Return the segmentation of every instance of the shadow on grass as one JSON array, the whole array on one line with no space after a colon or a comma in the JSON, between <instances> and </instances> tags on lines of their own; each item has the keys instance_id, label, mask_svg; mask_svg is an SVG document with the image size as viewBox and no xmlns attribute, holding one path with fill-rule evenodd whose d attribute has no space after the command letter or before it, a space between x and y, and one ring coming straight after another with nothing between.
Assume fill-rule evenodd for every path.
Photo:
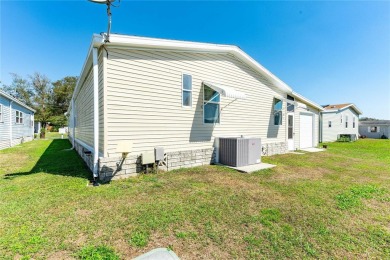
<instances>
[{"instance_id":1,"label":"shadow on grass","mask_svg":"<svg viewBox=\"0 0 390 260\"><path fill-rule=\"evenodd\" d=\"M24 176L37 173L44 173L56 175L75 177L88 179L91 178L91 174L89 170L82 159L80 158L75 150L70 150L71 145L68 139L54 139L43 153L33 168L28 172L9 173L4 176L5 179L12 179L19 176Z\"/></svg>"}]
</instances>

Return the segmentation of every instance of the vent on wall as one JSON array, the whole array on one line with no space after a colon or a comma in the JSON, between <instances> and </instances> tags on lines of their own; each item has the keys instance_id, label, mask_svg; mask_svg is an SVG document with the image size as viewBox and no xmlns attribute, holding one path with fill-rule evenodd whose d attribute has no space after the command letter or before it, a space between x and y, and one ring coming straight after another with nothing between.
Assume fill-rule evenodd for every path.
<instances>
[{"instance_id":1,"label":"vent on wall","mask_svg":"<svg viewBox=\"0 0 390 260\"><path fill-rule=\"evenodd\" d=\"M249 138L235 137L233 138L219 138L219 163L227 165L237 167L249 165L259 163L261 162L261 142L260 138Z\"/></svg>"}]
</instances>

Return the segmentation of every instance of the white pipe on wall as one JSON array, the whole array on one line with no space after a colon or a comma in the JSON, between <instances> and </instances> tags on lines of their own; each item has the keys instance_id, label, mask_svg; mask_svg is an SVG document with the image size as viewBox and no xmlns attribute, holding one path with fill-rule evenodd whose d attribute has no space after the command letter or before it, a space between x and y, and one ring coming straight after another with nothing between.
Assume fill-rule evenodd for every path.
<instances>
[{"instance_id":1,"label":"white pipe on wall","mask_svg":"<svg viewBox=\"0 0 390 260\"><path fill-rule=\"evenodd\" d=\"M10 130L9 131L10 147L12 147L12 135L13 137L12 129L13 131L12 126L12 105L13 101L11 100L10 99L9 108L9 126Z\"/></svg>"},{"instance_id":2,"label":"white pipe on wall","mask_svg":"<svg viewBox=\"0 0 390 260\"><path fill-rule=\"evenodd\" d=\"M98 177L98 167L99 145L99 112L98 99L99 95L98 90L99 92L98 83L99 83L98 78L98 50L97 48L93 48L93 77L94 75L93 83L94 81L93 88L93 107L94 115L93 119L94 139L93 163L93 174L94 178Z\"/></svg>"},{"instance_id":3,"label":"white pipe on wall","mask_svg":"<svg viewBox=\"0 0 390 260\"><path fill-rule=\"evenodd\" d=\"M71 102L72 112L71 116L72 128L72 149L74 149L75 145L75 129L76 125L74 124L76 123L75 116L75 104L74 99L72 96Z\"/></svg>"}]
</instances>

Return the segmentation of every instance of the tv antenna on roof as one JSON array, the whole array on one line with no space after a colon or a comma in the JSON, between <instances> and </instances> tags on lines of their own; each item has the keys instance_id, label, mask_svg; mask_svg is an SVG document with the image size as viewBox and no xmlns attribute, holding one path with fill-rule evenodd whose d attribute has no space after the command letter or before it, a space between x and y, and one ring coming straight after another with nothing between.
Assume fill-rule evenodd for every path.
<instances>
[{"instance_id":1,"label":"tv antenna on roof","mask_svg":"<svg viewBox=\"0 0 390 260\"><path fill-rule=\"evenodd\" d=\"M104 40L105 42L109 42L109 38L111 29L111 21L112 23L111 15L112 17L111 10L111 6L115 7L119 7L112 4L115 0L88 0L91 2L101 4L106 4L107 6L108 25L107 33L104 36L105 39ZM120 3L120 0L117 1Z\"/></svg>"}]
</instances>

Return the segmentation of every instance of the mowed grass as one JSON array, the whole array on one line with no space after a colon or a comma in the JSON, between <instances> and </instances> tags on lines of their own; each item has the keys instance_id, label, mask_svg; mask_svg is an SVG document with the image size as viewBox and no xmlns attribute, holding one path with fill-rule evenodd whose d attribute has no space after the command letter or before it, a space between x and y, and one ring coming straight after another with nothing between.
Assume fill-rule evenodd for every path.
<instances>
[{"instance_id":1,"label":"mowed grass","mask_svg":"<svg viewBox=\"0 0 390 260\"><path fill-rule=\"evenodd\" d=\"M242 174L222 166L209 166L178 170L156 175L151 174L94 187L86 186L90 173L74 151L68 150L71 146L68 140L55 139L33 141L13 148L0 151L0 258L47 259L128 259L158 247L169 247L182 259L197 259L322 258L390 258L390 140L360 140L354 143L329 143L327 152L300 154L288 154L262 158L264 162L276 164L275 168L251 174Z\"/></svg>"}]
</instances>

